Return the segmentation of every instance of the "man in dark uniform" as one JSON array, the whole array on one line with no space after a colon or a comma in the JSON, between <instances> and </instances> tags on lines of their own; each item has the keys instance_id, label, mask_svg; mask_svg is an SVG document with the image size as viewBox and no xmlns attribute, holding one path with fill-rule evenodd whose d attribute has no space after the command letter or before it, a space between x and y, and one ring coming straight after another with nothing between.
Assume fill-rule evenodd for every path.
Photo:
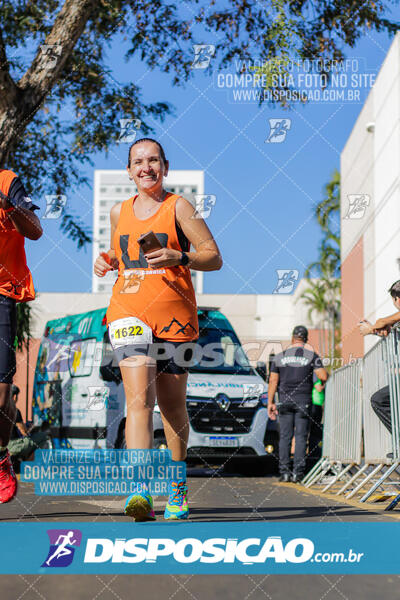
<instances>
[{"instance_id":1,"label":"man in dark uniform","mask_svg":"<svg viewBox=\"0 0 400 600\"><path fill-rule=\"evenodd\" d=\"M300 325L295 327L292 334L292 343L286 350L276 356L272 364L268 390L268 416L274 421L279 413L280 434L279 451L280 481L289 482L300 482L304 475L306 458L306 449L310 423L311 403L311 397L313 385L313 372L319 378L324 386L328 378L328 374L322 365L321 359L314 351L310 345L306 345L308 334L306 327ZM290 451L293 435L295 435L295 446L293 474L291 477L290 466ZM274 398L278 390L279 402L275 405Z\"/></svg>"}]
</instances>

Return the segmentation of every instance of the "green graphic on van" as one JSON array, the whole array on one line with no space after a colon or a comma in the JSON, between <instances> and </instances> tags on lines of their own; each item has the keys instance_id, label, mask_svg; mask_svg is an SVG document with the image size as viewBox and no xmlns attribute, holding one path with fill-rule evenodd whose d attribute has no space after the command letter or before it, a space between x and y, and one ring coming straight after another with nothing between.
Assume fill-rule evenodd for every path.
<instances>
[{"instance_id":1,"label":"green graphic on van","mask_svg":"<svg viewBox=\"0 0 400 600\"><path fill-rule=\"evenodd\" d=\"M33 402L33 417L35 425L49 422L53 448L94 449L126 448L125 433L126 403L120 370L111 345L105 321L106 307L49 321L46 326L38 354L34 383ZM207 462L212 455L223 458L229 455L262 456L272 453L277 444L277 432L274 423L268 422L265 377L252 366L231 323L216 307L198 307L199 337L195 344L196 356L190 361L183 352L182 360L188 360L187 405L190 425L188 453L200 458L204 452ZM166 440L160 410L156 403L153 415L154 448L166 448ZM226 400L222 403L218 402L222 394Z\"/></svg>"}]
</instances>

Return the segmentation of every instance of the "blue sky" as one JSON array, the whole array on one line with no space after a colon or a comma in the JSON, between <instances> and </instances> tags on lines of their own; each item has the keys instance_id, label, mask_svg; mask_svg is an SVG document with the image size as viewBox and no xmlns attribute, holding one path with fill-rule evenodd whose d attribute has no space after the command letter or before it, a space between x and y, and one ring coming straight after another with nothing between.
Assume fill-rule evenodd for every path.
<instances>
[{"instance_id":1,"label":"blue sky","mask_svg":"<svg viewBox=\"0 0 400 600\"><path fill-rule=\"evenodd\" d=\"M319 102L303 106L296 104L290 112L264 104L260 109L256 103L236 103L225 89L218 89L216 75L210 77L206 70L196 70L193 79L183 87L172 87L172 78L155 70L151 72L138 60L123 62L123 42L117 39L107 55L115 80L126 83L131 77L142 86L143 101L168 101L175 107L174 114L161 123L149 121L155 128L154 136L163 144L172 169L205 169L205 193L216 195L216 202L207 221L221 250L225 262L221 271L204 274L204 293L268 294L273 292L277 284L277 269L295 269L302 276L307 265L317 257L321 234L313 214L313 205L321 199L323 187L335 168L339 168L341 152L363 104L349 101L345 103ZM69 240L59 231L58 221L43 220L45 233L40 242L26 242L27 256L38 292L91 292L92 248L78 251L75 243ZM359 73L377 73L391 43L388 36L368 32L354 50L347 51L347 57L357 57ZM108 157L99 153L92 156L95 169L125 169L128 144L111 144ZM92 227L92 189L86 188L68 195L69 209ZM270 118L291 118L291 125L283 143L264 143L270 132L269 123ZM33 198L41 207L44 214L45 198ZM85 170L89 180L93 183L93 168ZM368 89L360 89L360 100L365 100Z\"/></svg>"}]
</instances>

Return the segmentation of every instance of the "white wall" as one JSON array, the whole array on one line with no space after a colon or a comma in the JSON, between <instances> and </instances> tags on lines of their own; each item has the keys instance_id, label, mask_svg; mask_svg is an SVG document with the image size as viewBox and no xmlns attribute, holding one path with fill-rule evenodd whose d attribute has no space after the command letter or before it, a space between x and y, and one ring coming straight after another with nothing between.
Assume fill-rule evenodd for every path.
<instances>
[{"instance_id":1,"label":"white wall","mask_svg":"<svg viewBox=\"0 0 400 600\"><path fill-rule=\"evenodd\" d=\"M364 265L364 290L354 290L354 293L364 293L364 316L372 322L381 316L392 314L394 310L391 299L387 291L391 284L400 278L399 260L400 256L400 61L400 33L398 33L391 46L375 82L341 154L342 262L346 258L359 239L363 235ZM366 210L363 219L344 219L348 206L347 194L363 194L370 195L370 205ZM366 352L376 342L376 338L370 336L365 338L364 348ZM373 124L373 131L367 132L367 124Z\"/></svg>"}]
</instances>

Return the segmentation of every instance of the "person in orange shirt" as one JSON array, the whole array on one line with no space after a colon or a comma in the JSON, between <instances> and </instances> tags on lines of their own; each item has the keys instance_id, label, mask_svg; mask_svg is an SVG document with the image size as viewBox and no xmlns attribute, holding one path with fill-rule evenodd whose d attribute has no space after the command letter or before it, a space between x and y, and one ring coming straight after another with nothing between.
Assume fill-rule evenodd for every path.
<instances>
[{"instance_id":1,"label":"person in orange shirt","mask_svg":"<svg viewBox=\"0 0 400 600\"><path fill-rule=\"evenodd\" d=\"M11 399L11 386L16 367L14 343L16 332L16 303L34 300L35 294L31 274L27 266L24 245L25 238L36 240L42 236L42 230L39 219L33 211L37 208L28 197L20 180L13 171L2 169L0 173L0 503L9 502L17 493L17 481L12 466L7 446L16 416L16 405Z\"/></svg>"},{"instance_id":2,"label":"person in orange shirt","mask_svg":"<svg viewBox=\"0 0 400 600\"><path fill-rule=\"evenodd\" d=\"M189 269L204 271L219 270L222 266L221 254L207 225L188 200L164 190L163 179L168 173L169 165L162 146L154 139L144 138L135 142L129 150L127 170L129 177L135 181L138 192L136 196L114 206L110 211L111 229L110 250L96 259L93 272L100 277L112 268L118 268L118 276L107 313L107 321L110 340L121 371L127 404L126 443L128 449L151 449L153 440L152 417L156 397L161 414L168 445L174 461L183 461L186 456L189 427L186 400L187 368L179 358L188 342L195 342L199 337L196 299ZM186 481L170 481L169 497L164 515L168 519L183 519L188 517L187 490ZM124 512L138 520L151 520L155 519L151 495L147 494L134 494L127 499ZM137 238L148 232L154 232L161 248L144 253ZM189 251L191 245L195 248L194 252Z\"/></svg>"}]
</instances>

